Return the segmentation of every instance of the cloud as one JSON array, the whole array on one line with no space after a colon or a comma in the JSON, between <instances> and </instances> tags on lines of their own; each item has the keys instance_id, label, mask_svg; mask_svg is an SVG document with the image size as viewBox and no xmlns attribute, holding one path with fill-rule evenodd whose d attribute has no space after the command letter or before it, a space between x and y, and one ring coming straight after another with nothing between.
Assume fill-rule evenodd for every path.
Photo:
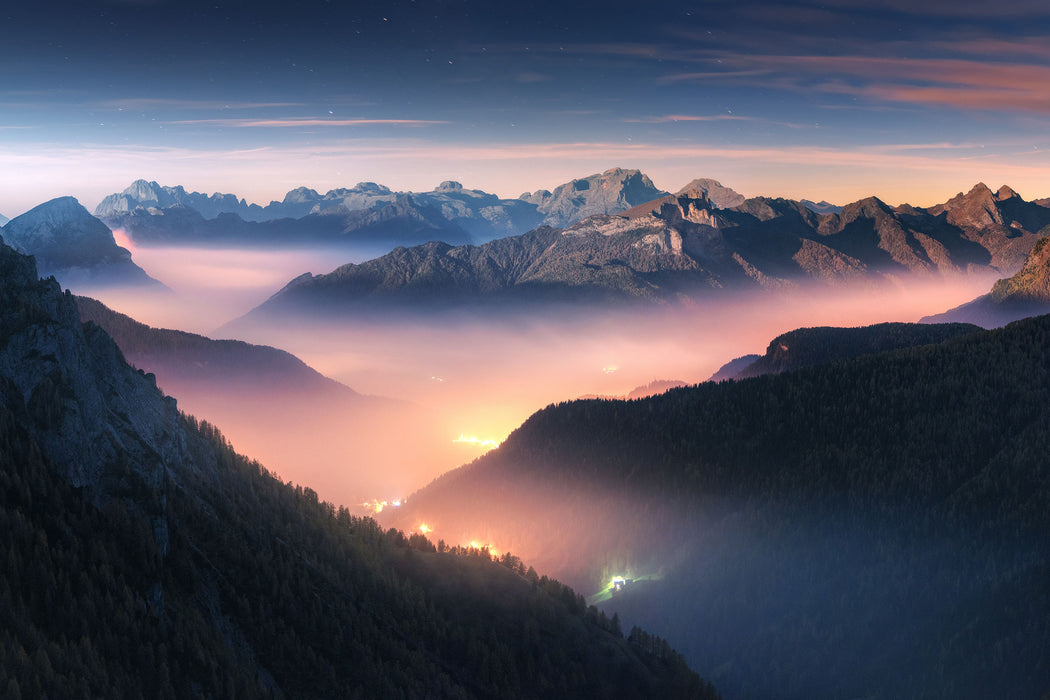
<instances>
[{"instance_id":1,"label":"cloud","mask_svg":"<svg viewBox=\"0 0 1050 700\"><path fill-rule=\"evenodd\" d=\"M303 107L303 102L246 102L145 97L135 97L106 100L98 103L100 107L134 110L171 109L194 110L225 110L260 109L290 107Z\"/></svg>"},{"instance_id":2,"label":"cloud","mask_svg":"<svg viewBox=\"0 0 1050 700\"><path fill-rule=\"evenodd\" d=\"M643 123L656 124L686 122L706 122L737 121L776 125L792 128L806 128L805 125L779 121L759 117L729 114L707 115L693 115L673 114L667 115L623 119L623 123Z\"/></svg>"},{"instance_id":3,"label":"cloud","mask_svg":"<svg viewBox=\"0 0 1050 700\"><path fill-rule=\"evenodd\" d=\"M260 118L258 119L208 119L168 121L167 124L186 125L204 125L239 128L289 128L312 127L335 127L385 125L415 127L442 124L447 124L447 121L437 120L402 119L329 119L307 118Z\"/></svg>"},{"instance_id":4,"label":"cloud","mask_svg":"<svg viewBox=\"0 0 1050 700\"><path fill-rule=\"evenodd\" d=\"M858 55L814 56L736 54L721 57L724 63L741 68L734 77L755 76L767 86L810 92L814 91L867 97L874 100L945 106L971 110L1017 111L1050 114L1050 93L1045 89L1050 83L1050 66L1030 63L989 62L961 59L927 58L892 58ZM723 74L687 73L664 76L661 81L702 80Z\"/></svg>"}]
</instances>

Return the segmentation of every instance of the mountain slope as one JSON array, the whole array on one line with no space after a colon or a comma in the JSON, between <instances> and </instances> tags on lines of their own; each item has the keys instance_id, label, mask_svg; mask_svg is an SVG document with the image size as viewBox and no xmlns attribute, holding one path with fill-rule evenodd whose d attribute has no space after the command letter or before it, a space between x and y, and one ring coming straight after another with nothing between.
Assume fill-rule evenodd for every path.
<instances>
[{"instance_id":1,"label":"mountain slope","mask_svg":"<svg viewBox=\"0 0 1050 700\"><path fill-rule=\"evenodd\" d=\"M1050 636L1050 598L1044 584L1050 572L1050 482L1045 456L1050 446L1050 374L1050 317L1040 317L938 343L733 382L707 383L636 401L580 401L552 406L532 416L495 451L429 485L390 520L426 521L441 538L478 537L519 552L587 590L598 591L616 574L635 581L602 605L665 636L728 695L747 698L880 697L1037 697L1050 687L1050 664L1040 651Z\"/></svg>"},{"instance_id":2,"label":"mountain slope","mask_svg":"<svg viewBox=\"0 0 1050 700\"><path fill-rule=\"evenodd\" d=\"M954 321L974 323L987 328L998 327L1015 320L1050 312L1050 238L1042 238L1032 250L1021 269L1013 277L999 280L994 285L990 293L945 312L920 319L924 323L936 323Z\"/></svg>"},{"instance_id":3,"label":"mountain slope","mask_svg":"<svg viewBox=\"0 0 1050 700\"><path fill-rule=\"evenodd\" d=\"M1016 256L1034 245L1040 236L1025 228L960 228L937 216L909 207L893 208L873 197L843 207L839 214L817 214L796 201L753 197L730 209L718 209L702 190L691 196L665 196L615 215L593 215L561 231L546 228L472 247L433 243L395 251L361 264L345 265L328 274L299 276L254 312L255 316L277 313L330 313L382 309L455 308L559 301L573 303L676 302L738 289L782 289L815 282L831 286L860 283L875 286L902 275L949 275L1013 265ZM1045 219L1050 225L1050 209L1032 205L1043 214L1027 216L1032 228ZM1028 210L1017 196L992 203Z\"/></svg>"},{"instance_id":4,"label":"mountain slope","mask_svg":"<svg viewBox=\"0 0 1050 700\"><path fill-rule=\"evenodd\" d=\"M62 197L40 205L8 222L2 229L3 240L21 252L35 256L42 275L55 275L65 287L128 285L150 285L158 288L162 286L131 261L131 252L117 245L109 228L92 215L72 197Z\"/></svg>"},{"instance_id":5,"label":"mountain slope","mask_svg":"<svg viewBox=\"0 0 1050 700\"><path fill-rule=\"evenodd\" d=\"M943 342L948 339L982 330L977 326L963 323L928 325L901 323L884 323L866 327L846 328L821 327L797 329L774 338L769 344L765 353L731 376L736 379L779 373L813 365L825 364L867 354Z\"/></svg>"},{"instance_id":6,"label":"mountain slope","mask_svg":"<svg viewBox=\"0 0 1050 700\"><path fill-rule=\"evenodd\" d=\"M157 384L168 393L178 396L183 409L220 427L241 451L258 459L282 477L309 484L325 498L347 505L369 501L393 488L408 488L431 475L439 464L456 464L461 459L441 422L428 412L410 403L363 395L317 372L298 358L282 350L231 340L216 340L182 331L152 328L108 308L91 298L75 297L82 319L96 324L113 337L129 363L156 376ZM398 473L401 485L389 475Z\"/></svg>"},{"instance_id":7,"label":"mountain slope","mask_svg":"<svg viewBox=\"0 0 1050 700\"><path fill-rule=\"evenodd\" d=\"M52 281L38 281L32 260L0 247L0 530L6 572L0 581L5 620L0 636L0 668L6 696L61 697L541 697L715 697L715 693L662 644L639 634L624 640L617 623L588 608L571 590L527 570L510 555L496 562L483 552L438 551L422 537L382 532L375 523L319 501L314 491L284 484L236 453L213 428L179 414L147 376L127 365L112 340L93 323L81 324L73 300Z\"/></svg>"}]
</instances>

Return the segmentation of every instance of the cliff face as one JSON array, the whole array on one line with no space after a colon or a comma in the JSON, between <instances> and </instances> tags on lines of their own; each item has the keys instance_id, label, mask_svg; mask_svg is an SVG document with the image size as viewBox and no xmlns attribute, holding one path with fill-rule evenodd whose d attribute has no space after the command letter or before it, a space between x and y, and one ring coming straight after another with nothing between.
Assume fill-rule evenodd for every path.
<instances>
[{"instance_id":1,"label":"cliff face","mask_svg":"<svg viewBox=\"0 0 1050 700\"><path fill-rule=\"evenodd\" d=\"M113 340L93 324L81 325L74 299L53 280L38 280L34 260L2 245L0 259L0 406L9 410L42 447L46 457L66 471L66 476L74 485L106 488L127 469L149 484L160 483L167 466L179 462L193 465L174 399L162 395L153 378L128 366Z\"/></svg>"}]
</instances>

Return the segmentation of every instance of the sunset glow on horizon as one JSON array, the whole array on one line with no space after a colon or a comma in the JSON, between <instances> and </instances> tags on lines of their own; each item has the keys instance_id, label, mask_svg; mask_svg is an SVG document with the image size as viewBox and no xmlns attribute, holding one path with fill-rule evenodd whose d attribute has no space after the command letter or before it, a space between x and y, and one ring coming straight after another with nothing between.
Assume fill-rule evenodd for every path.
<instances>
[{"instance_id":1,"label":"sunset glow on horizon","mask_svg":"<svg viewBox=\"0 0 1050 700\"><path fill-rule=\"evenodd\" d=\"M839 205L874 195L891 204L934 205L982 180L994 188L1008 183L1028 199L1050 196L1047 183L1050 61L1048 12L1039 4L1007 2L989 14L983 2L921 3L799 0L773 5L713 0L698 6L671 1L608 12L588 3L463 8L436 15L409 3L377 8L308 3L292 10L263 3L253 6L250 23L240 14L197 2L108 0L99 7L68 2L59 13L31 3L9 9L0 55L17 67L0 93L0 212L11 217L55 196L74 195L89 208L139 177L207 193L223 191L262 205L301 185L323 191L373 180L399 191L427 191L448 178L508 198L616 167L639 168L665 190L674 191L696 177L712 177L744 194L830 201ZM312 29L314 22L346 28L339 38Z\"/></svg>"}]
</instances>

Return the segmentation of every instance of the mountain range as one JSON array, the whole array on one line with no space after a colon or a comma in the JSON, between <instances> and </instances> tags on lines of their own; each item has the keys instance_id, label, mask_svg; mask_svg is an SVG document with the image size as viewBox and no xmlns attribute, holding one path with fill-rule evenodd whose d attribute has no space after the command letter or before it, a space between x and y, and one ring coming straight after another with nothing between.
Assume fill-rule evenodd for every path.
<instances>
[{"instance_id":1,"label":"mountain range","mask_svg":"<svg viewBox=\"0 0 1050 700\"><path fill-rule=\"evenodd\" d=\"M873 197L844 206L840 213L819 214L796 201L756 197L724 210L717 207L702 188L658 198L615 215L593 215L564 229L546 227L479 245L456 246L438 242L400 249L360 264L347 264L325 275L300 275L252 313L254 317L285 313L333 313L380 308L420 309L567 302L673 302L742 289L780 289L813 282L835 286L849 283L880 284L900 274L940 275L1019 268L1036 241L1050 230L1050 208L1025 201L1006 186L994 193L982 183L946 203L926 210L904 205L894 208Z\"/></svg>"},{"instance_id":2,"label":"mountain range","mask_svg":"<svg viewBox=\"0 0 1050 700\"><path fill-rule=\"evenodd\" d=\"M386 523L425 522L442 538L472 537L513 549L593 595L607 612L658 629L730 698L1041 697L1050 686L1050 662L1043 652L1050 629L1050 488L1045 459L1050 445L1050 317L1041 316L994 331L965 328L932 329L898 324L837 332L821 328L788 336L839 359L838 341L853 336L867 349L921 343L747 379L673 389L658 396L633 401L591 400L554 404L533 415L497 449L416 492Z\"/></svg>"},{"instance_id":3,"label":"mountain range","mask_svg":"<svg viewBox=\"0 0 1050 700\"><path fill-rule=\"evenodd\" d=\"M81 323L75 302L54 280L39 280L33 259L0 245L0 547L5 561L0 587L4 621L0 634L0 679L5 697L548 697L718 697L664 641L635 628L628 633L569 588L527 568L512 554L495 559L487 550L439 549L421 535L381 530L375 522L319 500L314 490L281 482L260 465L236 454L216 428L179 412L176 401L160 392L153 377L128 365L116 345L96 323Z\"/></svg>"},{"instance_id":4,"label":"mountain range","mask_svg":"<svg viewBox=\"0 0 1050 700\"><path fill-rule=\"evenodd\" d=\"M132 261L130 251L117 245L110 229L103 222L92 216L74 197L61 197L42 204L6 223L0 231L4 242L23 253L34 256L42 276L54 275L65 287L146 286L163 290L163 285L148 275Z\"/></svg>"},{"instance_id":5,"label":"mountain range","mask_svg":"<svg viewBox=\"0 0 1050 700\"><path fill-rule=\"evenodd\" d=\"M594 213L615 213L663 194L639 171L616 168L566 183L550 191L542 190L509 200L447 180L430 192L395 192L377 183L363 182L351 188L332 189L323 195L304 186L290 191L281 202L273 201L264 208L227 194L187 193L183 187L168 187L138 179L123 192L105 197L94 213L113 229L122 228L137 244L150 245L187 243L257 245L383 245L389 248L438 240L454 244L482 242L525 232L545 224L561 226Z\"/></svg>"},{"instance_id":6,"label":"mountain range","mask_svg":"<svg viewBox=\"0 0 1050 700\"><path fill-rule=\"evenodd\" d=\"M1047 244L1047 238L1043 238L1035 246L1026 260L1021 270L1011 277L997 281L989 293L941 314L931 315L920 320L924 323L964 322L976 324L986 328L998 327L1015 320L1032 316L1050 313L1050 248Z\"/></svg>"}]
</instances>

